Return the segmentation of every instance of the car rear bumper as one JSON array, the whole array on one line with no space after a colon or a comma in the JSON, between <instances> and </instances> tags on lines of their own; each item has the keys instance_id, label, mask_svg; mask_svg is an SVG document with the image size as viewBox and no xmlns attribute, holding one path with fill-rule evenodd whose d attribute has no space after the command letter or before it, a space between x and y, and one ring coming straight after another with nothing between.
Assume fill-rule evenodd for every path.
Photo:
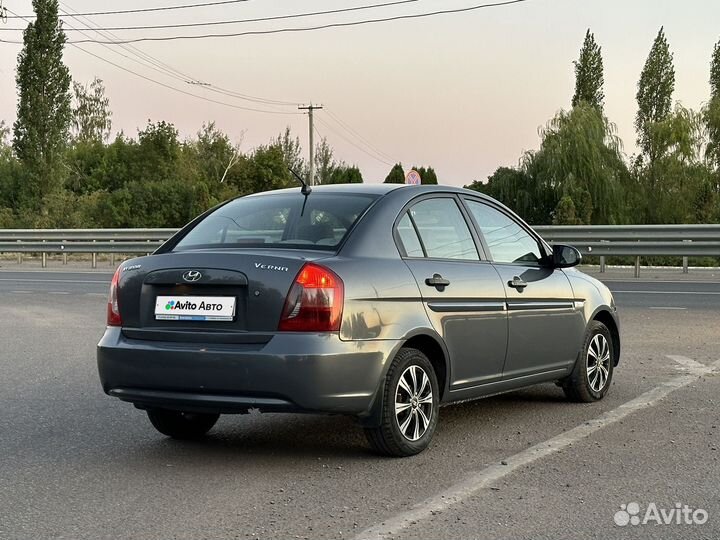
<instances>
[{"instance_id":1,"label":"car rear bumper","mask_svg":"<svg viewBox=\"0 0 720 540\"><path fill-rule=\"evenodd\" d=\"M337 335L291 333L276 335L266 344L180 343L130 339L118 328L108 327L97 348L97 360L102 387L107 394L135 404L142 408L157 407L200 412L241 413L253 408L268 411L343 413L363 416L369 414L384 374L387 362L401 343L391 340L365 341L341 341Z\"/></svg>"}]
</instances>

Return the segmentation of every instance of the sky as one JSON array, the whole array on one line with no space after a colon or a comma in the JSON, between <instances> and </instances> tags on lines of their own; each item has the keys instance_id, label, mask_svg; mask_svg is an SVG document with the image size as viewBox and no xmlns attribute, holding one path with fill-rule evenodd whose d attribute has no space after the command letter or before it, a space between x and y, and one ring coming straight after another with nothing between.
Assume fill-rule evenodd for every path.
<instances>
[{"instance_id":1,"label":"sky","mask_svg":"<svg viewBox=\"0 0 720 540\"><path fill-rule=\"evenodd\" d=\"M196 80L241 94L289 102L322 104L326 109L316 112L316 134L327 138L338 159L360 167L366 182L382 182L394 163L434 167L442 184L462 185L489 177L498 166L515 166L523 152L539 148L538 129L570 103L574 88L573 60L577 59L586 29L590 28L602 48L605 70L605 112L617 126L627 156L635 152L636 83L658 29L663 25L675 59L676 83L674 99L691 108L699 108L709 97L709 64L714 44L720 39L720 0L527 0L521 3L462 13L318 31L208 39L137 43L133 47ZM172 122L184 137L193 136L204 123L212 121L246 152L267 142L289 127L307 149L308 119L294 105L280 106L248 102L173 78L126 58L136 52L94 43L65 48L65 60L75 80L88 84L96 76L104 81L113 113L113 130L133 135L150 120ZM92 24L103 26L177 24L275 16L376 4L384 0L333 1L329 0L250 0L228 5L148 13L91 17ZM342 14L211 27L167 30L118 30L113 33L122 38L299 27L473 6L483 0L419 0L401 5ZM17 104L14 72L20 45L0 43L0 120L13 123ZM61 10L78 12L142 8L195 3L209 0L60 0ZM120 69L118 65L177 89L237 106L230 107L185 95ZM0 0L9 10L22 15L32 13L31 0ZM21 39L21 33L1 30L25 25L24 21L10 20L0 27L0 39ZM85 29L86 35L68 30L69 39L98 36ZM241 110L238 106L283 112L278 114ZM69 20L68 25L81 29L86 21Z\"/></svg>"}]
</instances>

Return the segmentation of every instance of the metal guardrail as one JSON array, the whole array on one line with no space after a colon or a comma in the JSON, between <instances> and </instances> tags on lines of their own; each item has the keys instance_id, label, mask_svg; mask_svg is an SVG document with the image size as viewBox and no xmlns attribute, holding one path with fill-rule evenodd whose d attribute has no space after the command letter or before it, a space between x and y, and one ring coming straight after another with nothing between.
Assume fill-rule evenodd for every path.
<instances>
[{"instance_id":1,"label":"metal guardrail","mask_svg":"<svg viewBox=\"0 0 720 540\"><path fill-rule=\"evenodd\" d=\"M584 226L538 226L533 228L549 242L560 242L573 245L584 255L600 256L600 271L605 272L605 256L635 256L635 278L640 276L640 256L672 256L683 257L683 272L688 273L688 256L705 257L720 257L720 224L700 224L698 225L606 225Z\"/></svg>"},{"instance_id":2,"label":"metal guardrail","mask_svg":"<svg viewBox=\"0 0 720 540\"><path fill-rule=\"evenodd\" d=\"M126 241L130 242L163 241L173 235L178 229L133 229L0 229L0 242L17 241L36 241L57 242L94 241L98 242L109 241Z\"/></svg>"},{"instance_id":3,"label":"metal guardrail","mask_svg":"<svg viewBox=\"0 0 720 540\"><path fill-rule=\"evenodd\" d=\"M701 224L699 225L605 225L561 226L537 226L533 228L548 241L554 241L572 242L579 244L590 241L652 241L661 242L684 241L720 241L720 224ZM672 255L669 253L655 253L659 255Z\"/></svg>"},{"instance_id":4,"label":"metal guardrail","mask_svg":"<svg viewBox=\"0 0 720 540\"><path fill-rule=\"evenodd\" d=\"M548 241L574 245L586 256L600 256L601 272L605 270L605 256L635 256L635 275L639 276L641 256L672 256L683 257L683 268L687 273L688 263L687 258L691 256L706 257L720 257L720 224L703 225L608 225L586 226L535 226L535 230ZM115 254L137 255L152 252L164 241L175 233L178 229L38 229L32 230L0 229L0 253L17 253L19 263L24 253L41 253L44 268L47 264L47 255L51 253L62 253L65 264L69 253L91 253L93 269L97 266L97 253L110 253L113 264Z\"/></svg>"},{"instance_id":5,"label":"metal guardrail","mask_svg":"<svg viewBox=\"0 0 720 540\"><path fill-rule=\"evenodd\" d=\"M0 253L18 253L18 264L23 261L23 253L40 253L42 258L42 268L47 267L47 255L51 253L63 253L63 264L67 264L67 255L71 253L92 254L92 268L97 268L97 255L101 253L111 254L111 264L114 265L115 254L139 255L152 252L177 231L177 229L0 229Z\"/></svg>"}]
</instances>

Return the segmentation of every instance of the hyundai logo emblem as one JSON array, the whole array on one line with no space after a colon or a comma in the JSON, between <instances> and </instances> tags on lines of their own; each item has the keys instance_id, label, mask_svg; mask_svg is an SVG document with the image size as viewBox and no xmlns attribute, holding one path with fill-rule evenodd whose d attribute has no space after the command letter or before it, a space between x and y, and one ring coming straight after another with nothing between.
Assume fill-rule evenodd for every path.
<instances>
[{"instance_id":1,"label":"hyundai logo emblem","mask_svg":"<svg viewBox=\"0 0 720 540\"><path fill-rule=\"evenodd\" d=\"M190 270L190 271L185 272L182 277L187 282L195 282L199 281L202 277L202 273L198 271L194 270Z\"/></svg>"}]
</instances>

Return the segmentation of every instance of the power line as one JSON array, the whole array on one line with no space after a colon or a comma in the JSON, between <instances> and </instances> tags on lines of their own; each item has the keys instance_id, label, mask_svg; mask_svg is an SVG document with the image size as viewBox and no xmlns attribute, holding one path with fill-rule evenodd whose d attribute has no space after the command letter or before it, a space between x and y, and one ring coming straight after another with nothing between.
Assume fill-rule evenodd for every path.
<instances>
[{"instance_id":1,"label":"power line","mask_svg":"<svg viewBox=\"0 0 720 540\"><path fill-rule=\"evenodd\" d=\"M115 45L151 41L166 41L237 37L259 35L267 35L283 33L296 33L334 28L350 27L387 22L431 17L441 15L463 13L488 8L506 6L526 2L530 0L507 0L498 2L470 6L463 8L450 9L414 14L401 15L355 21L331 23L306 27L283 28L268 30L261 30L216 34L177 35L173 36L152 36L110 41L106 41L91 39L67 41L69 43L89 43ZM22 43L18 41L0 40L6 43Z\"/></svg>"},{"instance_id":2,"label":"power line","mask_svg":"<svg viewBox=\"0 0 720 540\"><path fill-rule=\"evenodd\" d=\"M297 102L276 100L243 94L202 82L198 79L180 71L168 64L154 57L131 44L124 44L119 46L134 56L139 57L140 61L118 52L111 47L103 44L102 46L113 52L142 65L148 62L153 65L147 67L187 84L195 84L203 87L212 92L242 100L266 105L285 106L297 106ZM76 12L65 2L65 14L77 20L88 29L104 37L118 38L111 32L98 29L96 24L86 17ZM91 37L81 29L72 28L86 36ZM68 10L74 12L68 14Z\"/></svg>"},{"instance_id":3,"label":"power line","mask_svg":"<svg viewBox=\"0 0 720 540\"><path fill-rule=\"evenodd\" d=\"M148 54L131 44L119 44L121 48L127 51L131 56L118 52L107 44L100 43L101 46L122 57L186 84L196 84L211 92L229 97L260 104L274 106L297 106L299 102L272 99L245 94L203 82L198 79L180 71L168 64ZM113 40L120 39L111 32L98 28L96 24L84 15L77 12L67 4L63 4L65 8L63 12L67 18L73 18L88 29L103 37ZM93 38L84 29L76 28L65 22L71 30L79 32L89 38ZM72 45L72 41L67 43Z\"/></svg>"},{"instance_id":4,"label":"power line","mask_svg":"<svg viewBox=\"0 0 720 540\"><path fill-rule=\"evenodd\" d=\"M374 154L361 146L357 144L347 137L340 132L334 129L331 125L319 118L317 118L318 123L332 132L344 140L349 144L377 161L381 162L387 165L393 166L395 163L390 162L378 155Z\"/></svg>"},{"instance_id":5,"label":"power line","mask_svg":"<svg viewBox=\"0 0 720 540\"><path fill-rule=\"evenodd\" d=\"M85 53L115 67L142 79L178 93L199 99L204 101L242 110L270 114L296 115L301 113L267 110L242 106L213 99L180 89L137 72L110 60L85 49L73 43L68 44ZM18 16L13 11L7 10L12 14Z\"/></svg>"},{"instance_id":6,"label":"power line","mask_svg":"<svg viewBox=\"0 0 720 540\"><path fill-rule=\"evenodd\" d=\"M120 48L126 51L133 56L126 55L107 45L103 45L103 47L122 57L170 77L185 83L192 79L192 78L165 64L145 54L139 49L133 45L121 45ZM101 36L106 37L115 38L118 37L109 32L99 32L91 27L93 22L81 15L73 15L67 12L74 11L69 5L60 3L66 10L60 10L68 16L75 19L89 30L97 32ZM69 23L66 23L71 29L80 31L83 35L90 36L82 30L71 27ZM87 20L86 24L81 19Z\"/></svg>"},{"instance_id":7,"label":"power line","mask_svg":"<svg viewBox=\"0 0 720 540\"><path fill-rule=\"evenodd\" d=\"M423 0L395 0L395 1L359 6L312 12L244 19L213 21L173 24L133 26L97 27L96 30L111 31L117 31L121 30L126 31L200 27L272 21L302 18L324 15L336 14L388 7L418 2ZM23 28L0 28L0 31L19 31Z\"/></svg>"},{"instance_id":8,"label":"power line","mask_svg":"<svg viewBox=\"0 0 720 540\"><path fill-rule=\"evenodd\" d=\"M380 156L397 163L399 161L380 149L366 138L341 119L329 109L326 108L325 111L330 118L343 129L352 135L358 140L364 144L379 156Z\"/></svg>"},{"instance_id":9,"label":"power line","mask_svg":"<svg viewBox=\"0 0 720 540\"><path fill-rule=\"evenodd\" d=\"M115 15L120 14L127 14L153 12L173 10L178 10L232 4L250 1L251 0L222 0L202 3L179 5L174 5L158 7L144 8L110 11L104 11L81 13L77 15L86 16ZM7 19L26 19L34 17L34 15L22 15L14 14Z\"/></svg>"},{"instance_id":10,"label":"power line","mask_svg":"<svg viewBox=\"0 0 720 540\"><path fill-rule=\"evenodd\" d=\"M167 89L192 97L209 102L241 110L271 114L295 115L300 113L280 111L266 110L242 106L221 101L182 90L152 78L136 72L93 53L74 44L71 44L79 50L111 65L145 80L156 84Z\"/></svg>"}]
</instances>

